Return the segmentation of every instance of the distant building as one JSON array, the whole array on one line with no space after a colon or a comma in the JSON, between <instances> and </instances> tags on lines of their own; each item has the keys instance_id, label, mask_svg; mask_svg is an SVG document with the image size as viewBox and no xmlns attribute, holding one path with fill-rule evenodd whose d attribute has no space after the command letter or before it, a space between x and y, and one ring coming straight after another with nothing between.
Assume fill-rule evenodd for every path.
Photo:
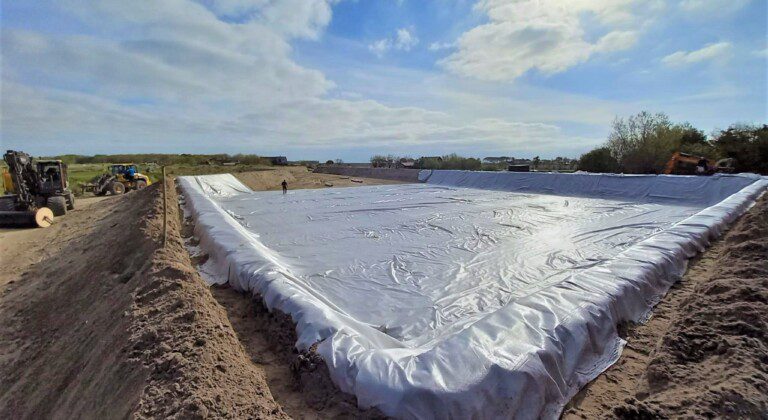
<instances>
[{"instance_id":1,"label":"distant building","mask_svg":"<svg viewBox=\"0 0 768 420\"><path fill-rule=\"evenodd\" d=\"M274 156L270 157L268 156L264 156L263 158L268 160L274 165L288 165L288 160L286 156Z\"/></svg>"},{"instance_id":2,"label":"distant building","mask_svg":"<svg viewBox=\"0 0 768 420\"><path fill-rule=\"evenodd\" d=\"M530 166L526 164L511 164L509 165L508 166L508 171L513 172L530 172Z\"/></svg>"}]
</instances>

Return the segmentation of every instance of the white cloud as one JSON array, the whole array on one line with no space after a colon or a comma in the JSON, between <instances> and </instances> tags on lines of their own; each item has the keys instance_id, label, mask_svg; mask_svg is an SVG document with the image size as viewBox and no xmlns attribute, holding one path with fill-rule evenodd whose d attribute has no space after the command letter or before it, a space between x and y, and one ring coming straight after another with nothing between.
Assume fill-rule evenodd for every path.
<instances>
[{"instance_id":1,"label":"white cloud","mask_svg":"<svg viewBox=\"0 0 768 420\"><path fill-rule=\"evenodd\" d=\"M678 5L683 12L701 15L722 16L723 14L732 13L741 9L751 2L751 0L682 0Z\"/></svg>"},{"instance_id":2,"label":"white cloud","mask_svg":"<svg viewBox=\"0 0 768 420\"><path fill-rule=\"evenodd\" d=\"M220 151L223 144L260 152L271 147L300 149L306 151L315 148L362 147L391 147L407 150L411 147L434 147L446 151L469 146L476 148L502 150L546 151L558 147L564 136L558 127L551 124L514 122L493 118L481 118L468 121L449 114L412 107L389 107L371 100L330 100L314 98L301 99L281 107L267 107L240 114L213 113L208 110L176 112L172 110L152 107L141 109L130 108L92 95L45 89L36 89L10 83L4 86L2 123L4 132L8 137L25 139L25 148L35 141L61 150L61 145L51 144L50 139L76 139L94 152L111 150L103 142L106 137L116 145L130 144L130 150L168 150L177 151L204 150Z\"/></svg>"},{"instance_id":3,"label":"white cloud","mask_svg":"<svg viewBox=\"0 0 768 420\"><path fill-rule=\"evenodd\" d=\"M708 61L715 62L727 59L732 47L729 42L722 42L710 44L700 49L688 52L684 51L678 51L662 58L661 62L668 66L683 66Z\"/></svg>"},{"instance_id":4,"label":"white cloud","mask_svg":"<svg viewBox=\"0 0 768 420\"><path fill-rule=\"evenodd\" d=\"M408 29L402 28L397 30L394 36L378 40L372 43L368 46L369 50L379 57L381 57L391 50L404 51L409 51L419 43L419 39Z\"/></svg>"},{"instance_id":5,"label":"white cloud","mask_svg":"<svg viewBox=\"0 0 768 420\"><path fill-rule=\"evenodd\" d=\"M407 51L416 46L419 42L418 38L414 35L407 29L403 28L397 30L396 38L394 43L395 49Z\"/></svg>"},{"instance_id":6,"label":"white cloud","mask_svg":"<svg viewBox=\"0 0 768 420\"><path fill-rule=\"evenodd\" d=\"M428 49L431 51L440 51L445 50L452 49L456 47L456 43L442 42L434 42L429 45Z\"/></svg>"},{"instance_id":7,"label":"white cloud","mask_svg":"<svg viewBox=\"0 0 768 420\"><path fill-rule=\"evenodd\" d=\"M377 56L381 57L392 48L392 42L389 38L385 38L373 42L373 43L369 44L368 49Z\"/></svg>"},{"instance_id":8,"label":"white cloud","mask_svg":"<svg viewBox=\"0 0 768 420\"><path fill-rule=\"evenodd\" d=\"M600 38L594 46L594 51L607 52L618 51L627 49L635 45L638 39L638 31L613 31Z\"/></svg>"},{"instance_id":9,"label":"white cloud","mask_svg":"<svg viewBox=\"0 0 768 420\"><path fill-rule=\"evenodd\" d=\"M335 91L335 84L318 71L301 66L292 60L291 37L316 35L330 19L324 8L330 1L304 0L317 6L312 13L290 18L273 9L279 2L261 1L220 4L215 7L186 0L87 1L68 0L66 9L89 27L88 35L53 35L5 28L2 34L3 63L1 128L4 145L43 151L76 151L88 153L115 151L261 151L292 147L303 152L315 148L376 146L405 147L431 145L446 152L467 146L483 150L515 148L554 148L563 135L555 124L459 115L416 107L392 106ZM412 30L400 29L390 38L390 48L405 51L419 44ZM249 17L234 23L220 18L224 13L246 13Z\"/></svg>"},{"instance_id":10,"label":"white cloud","mask_svg":"<svg viewBox=\"0 0 768 420\"><path fill-rule=\"evenodd\" d=\"M480 0L475 8L488 15L490 21L465 32L458 40L458 50L440 62L445 68L456 74L492 81L510 81L533 69L548 74L560 72L588 60L594 53L605 53L631 48L639 37L635 27L640 25L634 11L636 0L573 0L565 2L558 0ZM601 27L610 28L601 38L594 42L589 41L583 18L588 15Z\"/></svg>"}]
</instances>

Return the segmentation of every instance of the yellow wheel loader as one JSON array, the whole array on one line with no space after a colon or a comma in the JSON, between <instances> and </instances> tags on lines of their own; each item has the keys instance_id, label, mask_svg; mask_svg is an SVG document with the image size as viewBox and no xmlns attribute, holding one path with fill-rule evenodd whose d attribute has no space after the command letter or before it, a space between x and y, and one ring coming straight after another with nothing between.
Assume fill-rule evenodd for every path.
<instances>
[{"instance_id":1,"label":"yellow wheel loader","mask_svg":"<svg viewBox=\"0 0 768 420\"><path fill-rule=\"evenodd\" d=\"M121 164L114 164L109 166L109 172L102 175L92 183L83 184L83 192L91 191L96 195L101 196L110 193L114 195L118 195L133 190L140 190L152 184L150 180L146 175L139 173L136 165L132 163L125 163Z\"/></svg>"}]
</instances>

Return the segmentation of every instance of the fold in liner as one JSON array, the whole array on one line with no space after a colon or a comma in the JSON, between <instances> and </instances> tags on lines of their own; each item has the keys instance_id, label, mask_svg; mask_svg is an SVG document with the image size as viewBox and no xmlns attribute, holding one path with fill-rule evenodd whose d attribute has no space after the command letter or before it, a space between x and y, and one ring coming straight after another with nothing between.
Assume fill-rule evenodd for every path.
<instances>
[{"instance_id":1,"label":"fold in liner","mask_svg":"<svg viewBox=\"0 0 768 420\"><path fill-rule=\"evenodd\" d=\"M201 247L210 255L207 270L236 288L262 296L267 306L290 314L297 325L298 347L304 350L316 342L334 381L343 391L355 394L361 407L376 406L387 415L404 418L555 418L575 392L617 360L624 343L617 335L616 324L628 320L641 321L684 271L688 261L752 204L768 186L768 180L755 175L717 175L712 177L440 171L423 171L418 175L423 183L354 188L279 192L252 192L231 175L211 175L180 178Z\"/></svg>"}]
</instances>

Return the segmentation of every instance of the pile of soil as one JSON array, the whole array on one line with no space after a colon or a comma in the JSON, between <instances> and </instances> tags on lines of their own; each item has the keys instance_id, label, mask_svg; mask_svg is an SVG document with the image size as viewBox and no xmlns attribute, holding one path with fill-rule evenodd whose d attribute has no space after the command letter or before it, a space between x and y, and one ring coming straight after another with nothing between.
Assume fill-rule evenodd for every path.
<instances>
[{"instance_id":1,"label":"pile of soil","mask_svg":"<svg viewBox=\"0 0 768 420\"><path fill-rule=\"evenodd\" d=\"M280 168L260 171L238 173L234 174L239 180L254 191L269 190L280 190L282 181L286 181L290 190L297 189L303 189L351 187L358 187L362 185L369 185L396 184L403 183L403 181L381 179L365 178L356 177L355 179L363 182L353 182L349 176L343 176L328 174L310 172L304 167L284 167Z\"/></svg>"},{"instance_id":2,"label":"pile of soil","mask_svg":"<svg viewBox=\"0 0 768 420\"><path fill-rule=\"evenodd\" d=\"M647 324L624 326L628 344L620 360L581 392L565 411L564 418L712 418L719 417L742 418L765 418L768 411L768 194L766 194L710 250L695 260L682 280L655 309L653 316Z\"/></svg>"},{"instance_id":3,"label":"pile of soil","mask_svg":"<svg viewBox=\"0 0 768 420\"><path fill-rule=\"evenodd\" d=\"M180 239L175 193L170 187L167 247L163 247L163 207L160 184L142 191L104 200L66 216L49 229L3 232L3 248L13 247L7 240L17 241L13 260L3 258L2 265L7 268L0 286L0 418L212 417L288 418L272 397L261 369L248 358L225 314L193 267Z\"/></svg>"}]
</instances>

